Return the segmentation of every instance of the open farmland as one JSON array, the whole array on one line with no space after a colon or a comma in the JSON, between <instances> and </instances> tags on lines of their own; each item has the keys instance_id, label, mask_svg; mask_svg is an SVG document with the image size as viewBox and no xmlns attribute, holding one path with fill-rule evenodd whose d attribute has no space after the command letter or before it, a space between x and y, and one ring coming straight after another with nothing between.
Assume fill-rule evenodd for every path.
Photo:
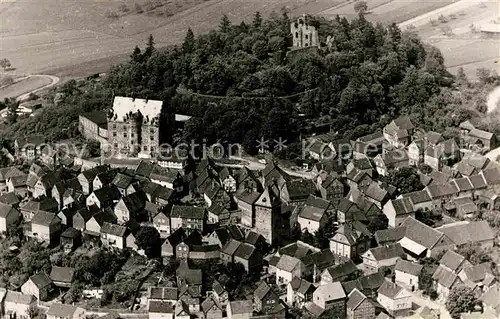
<instances>
[{"instance_id":1,"label":"open farmland","mask_svg":"<svg viewBox=\"0 0 500 319\"><path fill-rule=\"evenodd\" d=\"M0 56L9 58L19 74L42 73L71 76L106 71L110 64L122 61L112 57L128 55L136 44L144 45L148 35L152 33L158 46L165 46L182 41L188 27L192 27L195 33L205 32L217 26L224 12L233 21L250 20L257 9L266 17L273 11L278 12L285 7L293 14L320 12L343 1L321 0L209 0L177 0L139 1L127 0L123 1L111 0L102 1L96 0L65 1L61 0L18 0L14 2L5 2L1 1L0 12ZM136 10L136 2L144 12L140 13ZM95 60L100 61L100 68L92 64ZM83 66L90 66L87 73Z\"/></svg>"}]
</instances>

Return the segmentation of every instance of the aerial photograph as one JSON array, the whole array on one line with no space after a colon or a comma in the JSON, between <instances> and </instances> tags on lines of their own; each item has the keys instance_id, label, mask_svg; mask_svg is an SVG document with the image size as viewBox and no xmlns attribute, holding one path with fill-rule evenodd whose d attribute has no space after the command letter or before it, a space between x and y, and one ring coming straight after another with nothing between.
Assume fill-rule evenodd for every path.
<instances>
[{"instance_id":1,"label":"aerial photograph","mask_svg":"<svg viewBox=\"0 0 500 319\"><path fill-rule=\"evenodd\" d=\"M500 319L500 0L0 0L0 319Z\"/></svg>"}]
</instances>

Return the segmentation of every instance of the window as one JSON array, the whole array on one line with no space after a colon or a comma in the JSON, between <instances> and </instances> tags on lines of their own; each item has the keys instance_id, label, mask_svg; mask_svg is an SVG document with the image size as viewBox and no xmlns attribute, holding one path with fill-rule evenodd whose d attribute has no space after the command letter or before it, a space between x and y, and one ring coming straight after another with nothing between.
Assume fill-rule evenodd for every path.
<instances>
[{"instance_id":1,"label":"window","mask_svg":"<svg viewBox=\"0 0 500 319\"><path fill-rule=\"evenodd\" d=\"M134 137L134 133L131 133L131 137Z\"/></svg>"},{"instance_id":2,"label":"window","mask_svg":"<svg viewBox=\"0 0 500 319\"><path fill-rule=\"evenodd\" d=\"M114 123L112 126L113 129L116 129L117 127L116 123L115 125Z\"/></svg>"},{"instance_id":3,"label":"window","mask_svg":"<svg viewBox=\"0 0 500 319\"><path fill-rule=\"evenodd\" d=\"M127 137L127 133L125 131L123 134L123 137L127 138L125 137Z\"/></svg>"},{"instance_id":4,"label":"window","mask_svg":"<svg viewBox=\"0 0 500 319\"><path fill-rule=\"evenodd\" d=\"M155 129L150 129L150 134L155 134Z\"/></svg>"},{"instance_id":5,"label":"window","mask_svg":"<svg viewBox=\"0 0 500 319\"><path fill-rule=\"evenodd\" d=\"M134 145L134 140L131 140L130 144L133 145Z\"/></svg>"},{"instance_id":6,"label":"window","mask_svg":"<svg viewBox=\"0 0 500 319\"><path fill-rule=\"evenodd\" d=\"M305 39L307 40L308 39L308 35L305 35Z\"/></svg>"},{"instance_id":7,"label":"window","mask_svg":"<svg viewBox=\"0 0 500 319\"><path fill-rule=\"evenodd\" d=\"M118 144L116 142L114 145L115 150L116 149L118 148Z\"/></svg>"},{"instance_id":8,"label":"window","mask_svg":"<svg viewBox=\"0 0 500 319\"><path fill-rule=\"evenodd\" d=\"M148 149L147 145L146 147L145 145L143 148L144 151L147 151Z\"/></svg>"},{"instance_id":9,"label":"window","mask_svg":"<svg viewBox=\"0 0 500 319\"><path fill-rule=\"evenodd\" d=\"M113 137L116 137L117 136L117 132L113 132Z\"/></svg>"},{"instance_id":10,"label":"window","mask_svg":"<svg viewBox=\"0 0 500 319\"><path fill-rule=\"evenodd\" d=\"M299 37L298 32L295 33L295 34L296 39L297 38Z\"/></svg>"},{"instance_id":11,"label":"window","mask_svg":"<svg viewBox=\"0 0 500 319\"><path fill-rule=\"evenodd\" d=\"M152 141L154 141L155 137L153 136L151 136L150 139Z\"/></svg>"},{"instance_id":12,"label":"window","mask_svg":"<svg viewBox=\"0 0 500 319\"><path fill-rule=\"evenodd\" d=\"M155 147L151 147L150 150L151 152L155 152Z\"/></svg>"}]
</instances>

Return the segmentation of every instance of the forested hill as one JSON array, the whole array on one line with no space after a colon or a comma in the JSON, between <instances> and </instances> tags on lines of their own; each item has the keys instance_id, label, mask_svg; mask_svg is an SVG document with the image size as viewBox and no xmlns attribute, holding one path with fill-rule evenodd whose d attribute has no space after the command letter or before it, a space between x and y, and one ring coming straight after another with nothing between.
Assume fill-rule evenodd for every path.
<instances>
[{"instance_id":1,"label":"forested hill","mask_svg":"<svg viewBox=\"0 0 500 319\"><path fill-rule=\"evenodd\" d=\"M242 142L248 147L261 137L296 140L299 132L311 127L312 120L318 120L350 138L367 133L401 113L411 114L416 123L427 129L443 128L443 114L456 111L459 116L446 117L446 126L462 119L472 113L460 107L463 101L454 100L449 87L455 83L444 67L441 53L432 47L426 47L414 33L401 32L396 25L387 26L369 23L362 16L350 22L340 18L330 21L312 17L309 23L318 28L320 41L324 43L328 35L334 37L330 49L324 45L316 55L312 50L287 59L286 53L292 43L290 24L293 20L284 14L265 21L257 12L251 23L234 25L225 17L217 29L198 37L189 30L182 45L168 50L155 50L154 39L150 38L148 46L142 53L137 47L131 55L129 62L112 67L105 81L98 85L83 89L62 87L67 97L64 103L71 104L73 120L77 118L78 112L109 106L113 94L165 100L168 109L199 116L186 127L184 139L205 138L209 141ZM48 130L66 120L52 118ZM65 133L70 136L77 130L73 123ZM32 128L43 124L26 122L23 127Z\"/></svg>"}]
</instances>

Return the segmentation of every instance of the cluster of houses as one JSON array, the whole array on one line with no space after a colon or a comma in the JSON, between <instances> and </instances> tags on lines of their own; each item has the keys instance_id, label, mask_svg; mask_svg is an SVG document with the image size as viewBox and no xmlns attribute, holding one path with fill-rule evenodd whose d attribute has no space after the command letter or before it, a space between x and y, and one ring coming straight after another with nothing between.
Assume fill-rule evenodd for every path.
<instances>
[{"instance_id":1,"label":"cluster of houses","mask_svg":"<svg viewBox=\"0 0 500 319\"><path fill-rule=\"evenodd\" d=\"M247 167L231 168L207 158L197 162L186 160L153 160L158 151L161 102L116 97L112 111L104 117L90 114L80 116L80 128L84 136L120 150L120 154L141 159L106 163L76 158L51 161L49 167L39 164L43 157L41 142L32 137L16 141L16 157L33 162L27 170L16 166L0 168L0 232L13 232L21 229L27 237L52 245L60 245L68 254L83 244L100 245L116 250L130 249L140 254L145 253L136 243L136 236L141 227L154 227L162 237L161 254L167 264L173 257L181 261L176 273L176 282L148 288L146 307L150 318L283 318L294 308L302 309L302 317L318 318L334 310L339 318L362 319L398 317L431 318L436 311L426 308L414 311L413 293L419 289L418 281L423 267L418 261L428 257L438 259L439 266L431 277L441 300L445 300L451 289L461 284L474 289L488 311L500 316L500 284L490 264L473 265L455 251L469 242L488 250L497 245L495 234L487 222L472 220L481 209L496 210L500 205L500 164L477 154L495 146L495 136L478 129L475 120L462 123L462 149L454 139L446 140L438 133L417 131L408 117L397 118L382 130L350 142L349 153L333 134L313 136L309 153L317 162L313 168L316 178L310 179L292 177L271 160L262 171L251 171ZM5 306L7 312L22 317L33 303L49 300L54 289L64 289L71 285L74 270L54 266L50 274L36 273L17 291L3 291L5 300L25 306ZM241 264L247 273L261 274L261 281L255 283L252 295L243 300L237 299L217 280L208 284L202 271L193 266L193 262L201 260ZM377 179L403 167L416 167L423 186L422 190L396 196L396 187ZM419 211L446 211L464 221L433 228L416 219ZM81 318L85 312L81 307L52 303L47 313L47 318ZM296 237L298 233L317 234L333 224L334 232L328 239L328 246L319 248ZM424 174L420 169L423 163L429 168Z\"/></svg>"}]
</instances>

